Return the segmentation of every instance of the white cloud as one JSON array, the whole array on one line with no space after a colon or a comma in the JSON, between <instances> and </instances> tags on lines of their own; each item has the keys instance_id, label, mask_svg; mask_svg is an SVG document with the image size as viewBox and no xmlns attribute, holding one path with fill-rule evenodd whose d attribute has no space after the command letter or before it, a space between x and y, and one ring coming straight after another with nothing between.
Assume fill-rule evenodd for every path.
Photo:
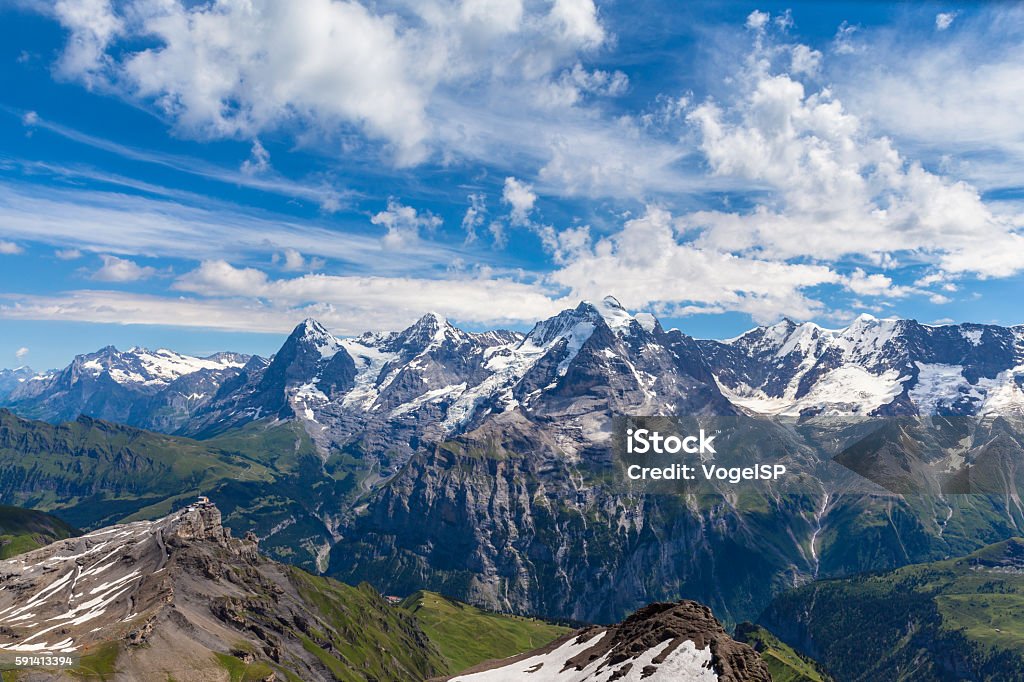
<instances>
[{"instance_id":1,"label":"white cloud","mask_svg":"<svg viewBox=\"0 0 1024 682\"><path fill-rule=\"evenodd\" d=\"M250 267L236 267L225 261L206 261L176 280L172 289L191 296L168 297L109 291L83 290L48 296L1 295L0 318L81 320L135 324L161 324L255 331L286 331L305 316L313 315L340 333L356 334L369 329L380 330L402 328L429 310L436 310L458 321L493 324L530 322L551 315L572 302L554 297L539 284L516 281L487 272L446 279L403 277L306 275L273 279L266 272Z\"/></svg>"},{"instance_id":2,"label":"white cloud","mask_svg":"<svg viewBox=\"0 0 1024 682\"><path fill-rule=\"evenodd\" d=\"M748 16L746 20L746 27L755 30L759 30L765 27L771 17L768 13L758 10L753 10Z\"/></svg>"},{"instance_id":3,"label":"white cloud","mask_svg":"<svg viewBox=\"0 0 1024 682\"><path fill-rule=\"evenodd\" d=\"M15 353L15 355L18 360L22 360L24 358L29 354L30 350L28 347L23 347L18 348Z\"/></svg>"},{"instance_id":4,"label":"white cloud","mask_svg":"<svg viewBox=\"0 0 1024 682\"><path fill-rule=\"evenodd\" d=\"M291 248L286 248L283 252L275 253L272 258L272 263L277 266L282 270L288 272L296 272L306 270L316 270L322 268L325 264L325 259L318 257L312 257L308 259L298 250Z\"/></svg>"},{"instance_id":5,"label":"white cloud","mask_svg":"<svg viewBox=\"0 0 1024 682\"><path fill-rule=\"evenodd\" d=\"M264 173L270 170L270 157L269 153L257 138L253 142L249 158L244 161L241 166L241 171L248 175L254 175Z\"/></svg>"},{"instance_id":6,"label":"white cloud","mask_svg":"<svg viewBox=\"0 0 1024 682\"><path fill-rule=\"evenodd\" d=\"M74 260L79 258L82 256L82 252L78 249L74 248L69 248L67 249L59 249L54 252L54 254L58 259L67 261L68 260Z\"/></svg>"},{"instance_id":7,"label":"white cloud","mask_svg":"<svg viewBox=\"0 0 1024 682\"><path fill-rule=\"evenodd\" d=\"M849 105L862 113L867 121L934 166L946 169L986 190L1008 187L1019 188L1024 162L1024 35L1017 29L1024 20L1024 9L1019 5L998 3L981 7L972 17L957 18L958 28L939 40L909 40L902 26L864 31L860 41L864 48L854 56L833 64L828 74L836 90Z\"/></svg>"},{"instance_id":8,"label":"white cloud","mask_svg":"<svg viewBox=\"0 0 1024 682\"><path fill-rule=\"evenodd\" d=\"M290 271L295 271L303 269L306 265L305 259L300 252L294 249L286 249L284 253L283 269Z\"/></svg>"},{"instance_id":9,"label":"white cloud","mask_svg":"<svg viewBox=\"0 0 1024 682\"><path fill-rule=\"evenodd\" d=\"M792 73L797 74L816 75L820 68L821 62L823 56L821 52L810 48L805 45L799 44L794 46L791 52L791 64L790 69Z\"/></svg>"},{"instance_id":10,"label":"white cloud","mask_svg":"<svg viewBox=\"0 0 1024 682\"><path fill-rule=\"evenodd\" d=\"M253 137L273 129L303 130L306 140L339 142L340 136L355 129L389 147L400 166L424 161L443 136L438 129L450 119L432 100L470 87L508 91L549 87L553 75L577 61L580 55L606 44L608 36L592 0L555 0L552 4L524 3L519 0L468 0L455 7L442 1L365 3L357 0L254 0L244 3L128 0L115 5L101 0L63 0L52 14L71 32L57 69L63 75L143 101L173 121L180 133L201 137ZM604 88L617 89L623 79L613 74Z\"/></svg>"},{"instance_id":11,"label":"white cloud","mask_svg":"<svg viewBox=\"0 0 1024 682\"><path fill-rule=\"evenodd\" d=\"M855 42L855 36L859 29L859 26L853 25L844 20L838 28L833 40L832 46L834 51L838 54L843 55L856 54L864 50L863 46Z\"/></svg>"},{"instance_id":12,"label":"white cloud","mask_svg":"<svg viewBox=\"0 0 1024 682\"><path fill-rule=\"evenodd\" d=\"M419 242L422 231L434 231L442 224L442 218L432 215L429 211L420 213L415 208L403 205L395 199L389 199L387 209L372 216L371 221L374 225L379 225L386 228L386 233L382 239L382 244L389 249L400 249Z\"/></svg>"},{"instance_id":13,"label":"white cloud","mask_svg":"<svg viewBox=\"0 0 1024 682\"><path fill-rule=\"evenodd\" d=\"M132 260L120 258L112 255L100 255L103 265L90 276L93 280L111 282L133 282L147 279L156 274L156 269L149 266L140 266Z\"/></svg>"},{"instance_id":14,"label":"white cloud","mask_svg":"<svg viewBox=\"0 0 1024 682\"><path fill-rule=\"evenodd\" d=\"M1018 234L1019 220L995 214L972 186L940 176L903 157L889 138L873 134L829 89L811 90L788 73L772 73L769 60L759 58L756 51L745 74L736 80L746 87L725 107L709 100L692 110L688 118L699 130L700 146L714 174L763 185L772 191L747 212L703 211L686 216L687 227L700 233L699 246L786 260L803 257L829 260L860 254L876 261L891 253L907 252L950 273L1002 277L1024 269L1024 238Z\"/></svg>"},{"instance_id":15,"label":"white cloud","mask_svg":"<svg viewBox=\"0 0 1024 682\"><path fill-rule=\"evenodd\" d=\"M513 224L520 225L527 225L530 220L530 214L534 207L537 197L533 190L532 185L510 176L505 179L503 187L502 202L510 206L510 219Z\"/></svg>"},{"instance_id":16,"label":"white cloud","mask_svg":"<svg viewBox=\"0 0 1024 682\"><path fill-rule=\"evenodd\" d=\"M22 247L13 242L0 240L0 255L14 255L22 253L23 251Z\"/></svg>"},{"instance_id":17,"label":"white cloud","mask_svg":"<svg viewBox=\"0 0 1024 682\"><path fill-rule=\"evenodd\" d=\"M627 221L622 230L599 240L590 248L583 248L569 258L566 265L551 275L553 281L572 290L569 298L599 298L612 292L627 307L636 309L652 307L677 314L731 310L749 313L760 321L772 320L783 314L803 319L811 317L825 309L822 303L806 296L802 290L815 286L840 283L842 279L827 266L788 263L738 256L724 251L696 247L682 239L671 214L664 210L651 207L643 216Z\"/></svg>"},{"instance_id":18,"label":"white cloud","mask_svg":"<svg viewBox=\"0 0 1024 682\"><path fill-rule=\"evenodd\" d=\"M935 26L937 31L944 31L950 27L957 16L957 12L945 12L943 13L938 13L935 18Z\"/></svg>"},{"instance_id":19,"label":"white cloud","mask_svg":"<svg viewBox=\"0 0 1024 682\"><path fill-rule=\"evenodd\" d=\"M101 73L110 67L110 61L107 50L111 42L124 31L124 21L115 14L110 0L59 0L51 6L54 16L71 32L63 52L56 66L57 73L65 78L78 79L91 88L104 80Z\"/></svg>"},{"instance_id":20,"label":"white cloud","mask_svg":"<svg viewBox=\"0 0 1024 682\"><path fill-rule=\"evenodd\" d=\"M210 260L202 262L198 268L178 278L172 287L178 290L201 293L208 295L225 297L242 295L261 296L265 291L269 278L265 272L252 267L238 268L223 260Z\"/></svg>"},{"instance_id":21,"label":"white cloud","mask_svg":"<svg viewBox=\"0 0 1024 682\"><path fill-rule=\"evenodd\" d=\"M229 257L267 259L274 253L290 248L347 264L358 273L369 270L384 274L391 272L410 272L451 262L453 250L442 245L421 240L400 251L384 251L378 238L344 231L312 221L298 222L248 212L230 205L205 209L181 203L118 193L0 183L0 237L44 243L61 249L70 248L93 252L182 258L191 260Z\"/></svg>"},{"instance_id":22,"label":"white cloud","mask_svg":"<svg viewBox=\"0 0 1024 682\"><path fill-rule=\"evenodd\" d=\"M39 117L37 112L31 110L26 112L22 116L22 122L24 126L28 127L32 127L36 126L39 122Z\"/></svg>"},{"instance_id":23,"label":"white cloud","mask_svg":"<svg viewBox=\"0 0 1024 682\"><path fill-rule=\"evenodd\" d=\"M467 24L478 27L485 35L503 35L517 31L521 26L523 15L523 4L521 0L464 0L459 9L463 21Z\"/></svg>"},{"instance_id":24,"label":"white cloud","mask_svg":"<svg viewBox=\"0 0 1024 682\"><path fill-rule=\"evenodd\" d=\"M569 42L581 45L586 48L594 48L605 42L606 34L597 17L597 10L593 0L555 0L550 16L560 27L563 38Z\"/></svg>"},{"instance_id":25,"label":"white cloud","mask_svg":"<svg viewBox=\"0 0 1024 682\"><path fill-rule=\"evenodd\" d=\"M477 230L484 224L487 214L487 210L484 196L479 193L471 193L467 198L470 203L466 210L461 223L462 228L465 233L465 240L466 244L471 244L477 240Z\"/></svg>"},{"instance_id":26,"label":"white cloud","mask_svg":"<svg viewBox=\"0 0 1024 682\"><path fill-rule=\"evenodd\" d=\"M880 273L867 274L863 269L857 268L843 281L846 288L857 295L864 296L894 298L903 298L916 290L911 287L894 285L893 280L889 277Z\"/></svg>"}]
</instances>

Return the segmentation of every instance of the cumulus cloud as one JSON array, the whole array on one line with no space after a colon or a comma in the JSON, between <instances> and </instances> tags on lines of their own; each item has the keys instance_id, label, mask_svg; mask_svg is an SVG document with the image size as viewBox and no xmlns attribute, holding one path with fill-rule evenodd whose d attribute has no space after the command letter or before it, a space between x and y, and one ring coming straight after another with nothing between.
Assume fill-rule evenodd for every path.
<instances>
[{"instance_id":1,"label":"cumulus cloud","mask_svg":"<svg viewBox=\"0 0 1024 682\"><path fill-rule=\"evenodd\" d=\"M71 32L65 47L56 66L57 73L65 78L81 80L89 88L105 81L103 73L112 63L106 51L113 40L124 32L124 20L115 13L111 0L59 0L52 5L54 16Z\"/></svg>"},{"instance_id":2,"label":"cumulus cloud","mask_svg":"<svg viewBox=\"0 0 1024 682\"><path fill-rule=\"evenodd\" d=\"M621 230L597 241L592 247L579 249L551 278L572 291L570 298L596 298L612 292L627 306L635 309L651 307L676 314L703 311L735 310L748 313L761 322L771 320L783 314L806 319L824 310L823 303L806 296L803 290L815 286L841 283L841 277L827 266L789 263L739 256L723 250L696 247L683 238L672 215L664 209L649 207L644 215L627 221Z\"/></svg>"},{"instance_id":3,"label":"cumulus cloud","mask_svg":"<svg viewBox=\"0 0 1024 682\"><path fill-rule=\"evenodd\" d=\"M245 3L130 0L115 4L105 0L62 0L50 11L70 33L56 70L64 77L111 90L146 103L174 122L180 133L200 137L253 137L268 130L304 128L318 139L338 140L338 132L357 130L391 149L398 164L414 164L426 159L440 137L431 102L450 85L493 82L502 87L548 87L556 74L583 54L602 46L609 38L592 0L555 0L551 5L514 1L469 0L452 9L435 2L370 4L353 0L255 0ZM622 81L613 74L601 87L614 90ZM589 78L603 80L596 71Z\"/></svg>"},{"instance_id":4,"label":"cumulus cloud","mask_svg":"<svg viewBox=\"0 0 1024 682\"><path fill-rule=\"evenodd\" d=\"M587 48L597 47L603 43L606 37L605 31L598 19L596 6L592 0L555 0L550 15L561 30L562 36L566 41Z\"/></svg>"},{"instance_id":5,"label":"cumulus cloud","mask_svg":"<svg viewBox=\"0 0 1024 682\"><path fill-rule=\"evenodd\" d=\"M770 19L770 15L768 13L758 10L753 10L748 16L746 20L746 27L755 30L759 30L765 27Z\"/></svg>"},{"instance_id":6,"label":"cumulus cloud","mask_svg":"<svg viewBox=\"0 0 1024 682\"><path fill-rule=\"evenodd\" d=\"M15 353L15 355L18 360L22 360L24 358L29 354L30 350L28 347L23 347L18 348Z\"/></svg>"},{"instance_id":7,"label":"cumulus cloud","mask_svg":"<svg viewBox=\"0 0 1024 682\"><path fill-rule=\"evenodd\" d=\"M382 239L382 244L388 249L398 249L406 247L419 241L422 231L432 231L437 229L443 222L441 218L432 214L428 211L420 212L413 207L404 205L392 198L388 200L387 209L372 216L371 221L374 225L384 226L386 233Z\"/></svg>"},{"instance_id":8,"label":"cumulus cloud","mask_svg":"<svg viewBox=\"0 0 1024 682\"><path fill-rule=\"evenodd\" d=\"M325 265L325 259L318 257L312 257L308 259L300 252L296 249L292 248L286 248L281 252L273 254L272 263L276 265L282 270L288 272L294 272L306 270L317 270Z\"/></svg>"},{"instance_id":9,"label":"cumulus cloud","mask_svg":"<svg viewBox=\"0 0 1024 682\"><path fill-rule=\"evenodd\" d=\"M510 207L510 219L513 224L520 225L525 225L529 223L531 213L538 197L534 192L532 185L510 176L505 179L503 187L502 201Z\"/></svg>"},{"instance_id":10,"label":"cumulus cloud","mask_svg":"<svg viewBox=\"0 0 1024 682\"><path fill-rule=\"evenodd\" d=\"M878 261L889 254L908 252L948 273L1003 277L1024 269L1024 242L1013 219L995 214L970 184L941 176L904 157L889 138L872 133L828 88L812 89L789 73L779 73L757 52L776 49L759 45L739 81L746 85L730 103L707 101L694 108L687 118L698 130L700 148L714 174L753 183L771 191L748 211L704 211L685 216L688 227L699 232L698 246L787 260L804 257L831 261L856 254Z\"/></svg>"},{"instance_id":11,"label":"cumulus cloud","mask_svg":"<svg viewBox=\"0 0 1024 682\"><path fill-rule=\"evenodd\" d=\"M856 295L864 296L894 298L903 298L916 290L912 287L894 285L890 277L880 273L867 274L862 268L856 268L844 281L845 287Z\"/></svg>"},{"instance_id":12,"label":"cumulus cloud","mask_svg":"<svg viewBox=\"0 0 1024 682\"><path fill-rule=\"evenodd\" d=\"M150 278L157 273L155 268L148 266L140 266L132 260L120 258L112 255L100 255L103 265L91 275L92 279L99 281L124 283L138 281Z\"/></svg>"},{"instance_id":13,"label":"cumulus cloud","mask_svg":"<svg viewBox=\"0 0 1024 682\"><path fill-rule=\"evenodd\" d=\"M223 260L206 260L198 268L178 278L173 285L173 289L226 297L242 295L261 296L265 290L269 279L266 273L255 268L238 268Z\"/></svg>"},{"instance_id":14,"label":"cumulus cloud","mask_svg":"<svg viewBox=\"0 0 1024 682\"><path fill-rule=\"evenodd\" d=\"M22 253L23 251L22 247L13 242L0 240L0 255L14 255Z\"/></svg>"}]
</instances>

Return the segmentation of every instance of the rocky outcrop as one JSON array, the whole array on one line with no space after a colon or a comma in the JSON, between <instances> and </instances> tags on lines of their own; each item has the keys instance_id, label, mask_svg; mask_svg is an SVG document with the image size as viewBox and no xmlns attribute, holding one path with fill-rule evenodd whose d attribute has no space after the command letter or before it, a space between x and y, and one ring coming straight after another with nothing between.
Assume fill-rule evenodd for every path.
<instances>
[{"instance_id":1,"label":"rocky outcrop","mask_svg":"<svg viewBox=\"0 0 1024 682\"><path fill-rule=\"evenodd\" d=\"M409 614L389 606L373 589L348 587L265 559L259 553L255 537L235 538L222 525L219 509L202 500L158 521L123 524L50 545L0 564L0 653L45 653L81 655L81 668L32 672L32 680L63 679L89 670L100 651L111 667L104 680L224 680L242 670L246 679L327 681L343 676L399 682L426 678L444 668L437 653Z\"/></svg>"},{"instance_id":2,"label":"rocky outcrop","mask_svg":"<svg viewBox=\"0 0 1024 682\"><path fill-rule=\"evenodd\" d=\"M513 659L486 663L450 679L454 682L519 682L534 674L545 680L572 682L596 682L600 680L645 680L651 682L687 680L694 682L772 682L768 670L754 649L731 638L712 614L709 608L696 602L686 600L673 603L654 603L638 610L621 623L607 628L590 628L558 640L542 649L518 656Z\"/></svg>"}]
</instances>

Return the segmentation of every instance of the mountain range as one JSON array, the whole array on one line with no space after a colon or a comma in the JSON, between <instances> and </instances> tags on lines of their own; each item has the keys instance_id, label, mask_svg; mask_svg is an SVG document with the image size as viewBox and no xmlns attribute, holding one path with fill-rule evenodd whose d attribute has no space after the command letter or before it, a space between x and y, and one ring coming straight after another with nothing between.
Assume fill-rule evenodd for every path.
<instances>
[{"instance_id":1,"label":"mountain range","mask_svg":"<svg viewBox=\"0 0 1024 682\"><path fill-rule=\"evenodd\" d=\"M739 409L765 415L860 414L945 414L970 415L1018 413L1024 408L1024 328L977 324L925 325L912 320L877 319L865 314L841 330L787 320L723 341L695 339L677 330L665 331L651 314L631 315L611 296L598 303L585 302L538 324L526 334L502 330L474 334L458 329L436 314L427 314L404 331L338 339L313 319L299 324L272 359L225 352L200 359L165 350L107 348L76 357L68 367L35 375L25 368L2 371L0 400L20 414L59 423L82 414L159 431L184 435L206 434L267 417L296 418L315 423L323 444L344 444L353 432L387 426L402 433L394 441L442 436L469 430L486 416L516 409L526 413L545 413L581 395L581 381L599 382L605 393L573 407L580 412L602 399L607 406L653 414L730 413Z\"/></svg>"},{"instance_id":2,"label":"mountain range","mask_svg":"<svg viewBox=\"0 0 1024 682\"><path fill-rule=\"evenodd\" d=\"M430 313L402 331L339 339L313 319L300 323L271 358L225 353L197 359L166 351L106 349L77 357L69 367L22 380L2 401L17 415L57 423L86 414L88 421L54 427L9 416L0 427L10 453L0 471L9 499L56 511L82 527L167 513L198 492L217 493L228 525L239 533L254 531L272 557L395 594L435 589L495 610L610 623L649 602L690 596L710 605L728 624L754 618L779 592L809 581L960 555L1012 535L1024 520L1020 507L1008 503L1021 483L1017 469L1005 470L1021 450L1020 425L1024 403L1024 328L969 324L938 326L863 316L838 331L784 320L725 341L697 340L647 314L632 315L612 297L566 310L527 331L467 332ZM714 485L700 493L657 494L622 484L612 451L613 419L624 414L738 419L729 443L736 463L755 452L787 463L790 481L735 490ZM910 433L940 444L927 463L940 469L996 461L993 495L946 495L940 486L921 495L896 496L885 484L866 488L829 473L833 455L855 472L865 461L930 482L918 451L895 436ZM886 420L928 418L968 420L955 439ZM879 421L881 447L860 453L866 427L834 422L840 416ZM86 462L109 475L85 491L73 472ZM22 452L55 453L49 472L26 466ZM92 437L108 440L114 433L122 444L91 460ZM808 443L841 442L844 453L816 451ZM191 453L174 468L173 448Z\"/></svg>"}]
</instances>

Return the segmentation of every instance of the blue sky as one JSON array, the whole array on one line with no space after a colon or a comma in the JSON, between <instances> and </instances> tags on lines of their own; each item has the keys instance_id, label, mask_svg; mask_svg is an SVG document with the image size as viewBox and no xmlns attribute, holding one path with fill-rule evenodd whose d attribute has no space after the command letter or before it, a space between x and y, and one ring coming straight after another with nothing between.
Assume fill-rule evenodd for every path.
<instances>
[{"instance_id":1,"label":"blue sky","mask_svg":"<svg viewBox=\"0 0 1024 682\"><path fill-rule=\"evenodd\" d=\"M224 349L271 353L295 322L312 315L340 335L401 327L431 309L470 329L527 326L579 300L613 294L634 311L646 310L696 336L726 337L784 316L839 327L860 312L940 321L1023 322L1018 304L1024 268L1024 10L1011 3L711 3L482 0L234 2L19 0L0 10L0 358L0 366L54 367L101 345L168 347L195 354Z\"/></svg>"}]
</instances>

